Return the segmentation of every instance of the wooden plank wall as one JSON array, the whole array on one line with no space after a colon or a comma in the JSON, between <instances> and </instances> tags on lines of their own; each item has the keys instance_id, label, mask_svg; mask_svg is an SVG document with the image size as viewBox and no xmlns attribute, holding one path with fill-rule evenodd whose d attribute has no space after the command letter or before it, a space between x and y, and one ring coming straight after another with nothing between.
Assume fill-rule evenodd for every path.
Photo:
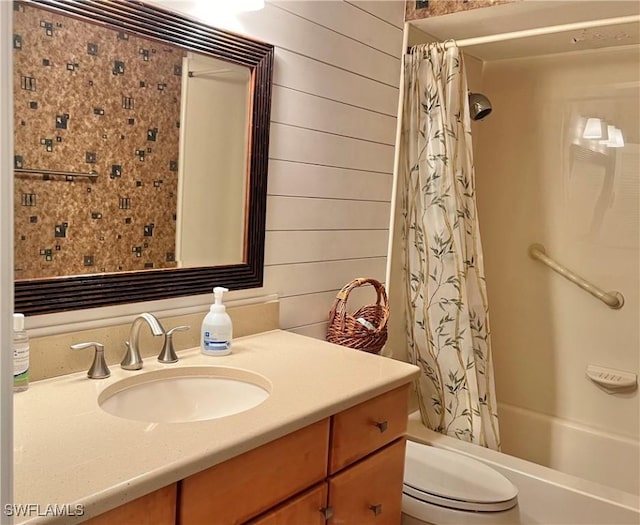
<instances>
[{"instance_id":1,"label":"wooden plank wall","mask_svg":"<svg viewBox=\"0 0 640 525\"><path fill-rule=\"evenodd\" d=\"M268 0L264 10L240 15L241 32L276 45L271 126L264 292L278 294L281 300L281 328L324 339L328 312L339 289L354 278L361 276L385 280L386 261L404 10L403 1ZM348 306L372 302L375 296L371 290L361 289Z\"/></svg>"}]
</instances>

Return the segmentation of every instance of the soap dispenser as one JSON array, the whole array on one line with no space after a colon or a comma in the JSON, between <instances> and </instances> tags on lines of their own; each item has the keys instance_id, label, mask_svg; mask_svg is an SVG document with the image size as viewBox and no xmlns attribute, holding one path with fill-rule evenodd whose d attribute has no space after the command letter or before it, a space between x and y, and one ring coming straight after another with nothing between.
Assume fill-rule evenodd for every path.
<instances>
[{"instance_id":1,"label":"soap dispenser","mask_svg":"<svg viewBox=\"0 0 640 525\"><path fill-rule=\"evenodd\" d=\"M205 317L202 324L201 333L201 352L206 355L219 356L223 356L231 353L232 327L232 322L222 302L223 293L229 290L220 286L213 289L215 303L210 306L210 311Z\"/></svg>"}]
</instances>

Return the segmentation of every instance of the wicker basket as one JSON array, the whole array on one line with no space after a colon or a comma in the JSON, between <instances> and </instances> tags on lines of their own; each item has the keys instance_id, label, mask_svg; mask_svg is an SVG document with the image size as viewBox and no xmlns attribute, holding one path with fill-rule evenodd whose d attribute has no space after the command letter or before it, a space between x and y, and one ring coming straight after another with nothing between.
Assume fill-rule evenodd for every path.
<instances>
[{"instance_id":1,"label":"wicker basket","mask_svg":"<svg viewBox=\"0 0 640 525\"><path fill-rule=\"evenodd\" d=\"M329 324L326 337L327 341L352 348L373 353L380 352L387 339L387 323L389 315L387 296L383 285L375 279L365 278L358 278L344 286L337 295L329 315ZM352 290L363 285L372 285L377 293L377 299L375 304L364 306L352 314L347 313L346 308L348 297Z\"/></svg>"}]
</instances>

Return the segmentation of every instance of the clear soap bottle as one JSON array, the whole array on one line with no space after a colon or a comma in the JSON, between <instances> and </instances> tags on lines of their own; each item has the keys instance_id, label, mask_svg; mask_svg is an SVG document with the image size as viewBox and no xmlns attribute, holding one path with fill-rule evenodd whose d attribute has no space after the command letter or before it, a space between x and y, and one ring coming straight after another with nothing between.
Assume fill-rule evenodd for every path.
<instances>
[{"instance_id":1,"label":"clear soap bottle","mask_svg":"<svg viewBox=\"0 0 640 525\"><path fill-rule=\"evenodd\" d=\"M202 323L201 332L201 352L206 355L217 356L223 356L231 353L232 329L232 322L230 317L226 312L225 305L222 304L222 295L229 290L222 287L215 287L214 290L215 303L210 307L210 311L205 317Z\"/></svg>"},{"instance_id":2,"label":"clear soap bottle","mask_svg":"<svg viewBox=\"0 0 640 525\"><path fill-rule=\"evenodd\" d=\"M13 388L14 392L18 392L27 390L29 385L29 354L30 348L28 335L24 328L24 315L16 312L13 316L13 359L14 363L13 382Z\"/></svg>"}]
</instances>

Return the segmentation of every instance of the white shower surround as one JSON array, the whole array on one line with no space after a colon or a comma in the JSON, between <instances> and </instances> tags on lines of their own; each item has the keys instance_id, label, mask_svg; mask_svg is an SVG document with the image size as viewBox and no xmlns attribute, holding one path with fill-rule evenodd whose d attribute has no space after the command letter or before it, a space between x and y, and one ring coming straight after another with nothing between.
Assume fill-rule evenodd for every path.
<instances>
[{"instance_id":1,"label":"white shower surround","mask_svg":"<svg viewBox=\"0 0 640 525\"><path fill-rule=\"evenodd\" d=\"M640 276L640 203L639 156L640 127L636 118L640 110L639 45L487 62L483 63L482 88L492 99L495 113L475 131L478 207L485 252L485 265L492 320L496 385L505 452L635 494L640 492L639 431L639 391L608 394L586 377L586 366L597 365L637 373L640 366L640 335L638 331ZM535 241L544 244L550 256L607 290L619 289L627 301L621 310L613 310L528 255L528 246ZM581 138L581 120L593 112L624 129L626 146L597 153L598 143Z\"/></svg>"}]
</instances>

